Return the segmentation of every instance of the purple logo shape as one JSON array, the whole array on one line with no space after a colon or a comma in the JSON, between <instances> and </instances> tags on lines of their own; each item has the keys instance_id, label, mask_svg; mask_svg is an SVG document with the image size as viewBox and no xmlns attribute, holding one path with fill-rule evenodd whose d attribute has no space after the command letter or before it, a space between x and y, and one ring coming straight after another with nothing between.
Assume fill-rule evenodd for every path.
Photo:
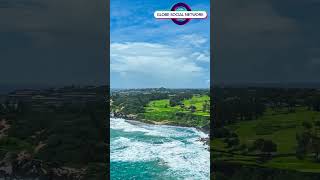
<instances>
[{"instance_id":1,"label":"purple logo shape","mask_svg":"<svg viewBox=\"0 0 320 180\"><path fill-rule=\"evenodd\" d=\"M171 11L176 11L178 9L184 9L188 11L192 11L190 7L187 4L180 2L176 4L171 8ZM190 21L192 19L175 19L173 18L171 19L175 24L180 25L184 25Z\"/></svg>"}]
</instances>

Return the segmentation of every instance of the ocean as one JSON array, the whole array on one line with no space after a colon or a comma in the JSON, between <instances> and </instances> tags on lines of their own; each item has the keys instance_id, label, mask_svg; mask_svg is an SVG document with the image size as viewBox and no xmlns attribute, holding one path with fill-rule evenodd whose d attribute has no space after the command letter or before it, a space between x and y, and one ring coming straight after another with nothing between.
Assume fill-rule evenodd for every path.
<instances>
[{"instance_id":1,"label":"ocean","mask_svg":"<svg viewBox=\"0 0 320 180\"><path fill-rule=\"evenodd\" d=\"M210 155L206 145L198 140L209 136L205 133L194 128L160 125L152 125L134 121L127 121L123 119L115 118L111 118L110 123L111 133L110 131L111 141L110 163L111 179L114 180L128 180L132 179L143 180L178 180L182 179L199 180L206 180L210 179Z\"/></svg>"}]
</instances>

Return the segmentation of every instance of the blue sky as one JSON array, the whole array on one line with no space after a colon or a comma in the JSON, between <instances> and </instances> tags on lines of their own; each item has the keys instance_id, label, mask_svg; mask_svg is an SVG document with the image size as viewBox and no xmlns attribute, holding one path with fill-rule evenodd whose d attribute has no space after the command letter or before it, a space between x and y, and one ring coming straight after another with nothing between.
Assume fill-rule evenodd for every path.
<instances>
[{"instance_id":1,"label":"blue sky","mask_svg":"<svg viewBox=\"0 0 320 180\"><path fill-rule=\"evenodd\" d=\"M111 88L148 88L155 87L178 88L208 88L210 80L210 17L204 20L192 20L187 24L183 26L179 26L175 24L170 20L159 20L154 18L153 13L157 10L169 10L177 1L164 0L156 2L148 0L111 0L111 13L110 36L111 42L110 46L111 58L110 66L111 74ZM182 1L189 5L192 10L203 10L210 14L210 0L193 0L191 1Z\"/></svg>"}]
</instances>

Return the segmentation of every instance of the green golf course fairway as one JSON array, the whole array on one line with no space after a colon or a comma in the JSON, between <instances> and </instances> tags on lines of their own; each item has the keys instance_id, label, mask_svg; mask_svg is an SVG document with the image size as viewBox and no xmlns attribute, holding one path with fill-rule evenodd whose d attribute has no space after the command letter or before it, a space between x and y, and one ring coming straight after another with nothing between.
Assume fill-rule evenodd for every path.
<instances>
[{"instance_id":1,"label":"green golf course fairway","mask_svg":"<svg viewBox=\"0 0 320 180\"><path fill-rule=\"evenodd\" d=\"M209 120L210 114L209 110L203 110L203 104L207 102L209 106L210 101L210 97L205 95L201 96L200 95L198 96L194 96L190 99L187 99L183 100L183 102L184 106L179 106L179 105L171 107L170 104L169 99L157 100L149 102L149 103L145 108L144 118L148 120L155 121L160 123L169 124L177 124L181 125L190 126L202 127L209 124ZM199 119L195 121L188 121L186 118L185 120L177 118L177 113L183 113L186 115L196 116ZM191 112L188 108L191 106L195 106L196 108L194 112Z\"/></svg>"},{"instance_id":2,"label":"green golf course fairway","mask_svg":"<svg viewBox=\"0 0 320 180\"><path fill-rule=\"evenodd\" d=\"M294 170L302 172L320 172L320 163L315 162L315 161L311 154L308 154L306 158L302 160L296 158L295 154L297 145L296 134L303 131L302 123L307 121L312 123L320 119L320 112L311 111L304 107L299 107L294 109L295 111L289 113L286 109L274 110L268 109L258 120L242 121L225 127L234 132L238 135L240 141L240 145L244 145L248 147L256 140L260 138L267 140L271 140L277 144L277 151L275 155L271 160L264 162L257 161L260 157L251 152L244 153L240 150L232 151L232 156L230 153L230 149L228 149L223 141L223 138L217 138L211 141L211 148L213 151L212 157L215 160L220 160L228 162L235 162L240 164L255 165L274 168L290 170Z\"/></svg>"}]
</instances>

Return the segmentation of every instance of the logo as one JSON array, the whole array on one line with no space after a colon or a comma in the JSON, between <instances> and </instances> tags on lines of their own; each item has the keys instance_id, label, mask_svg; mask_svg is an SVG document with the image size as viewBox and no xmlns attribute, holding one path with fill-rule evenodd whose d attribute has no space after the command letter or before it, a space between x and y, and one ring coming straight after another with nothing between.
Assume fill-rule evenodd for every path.
<instances>
[{"instance_id":1,"label":"logo","mask_svg":"<svg viewBox=\"0 0 320 180\"><path fill-rule=\"evenodd\" d=\"M170 11L155 11L154 13L154 17L158 19L171 19L175 24L180 25L184 25L188 23L192 19L203 19L207 18L207 14L206 11L192 11L190 7L190 6L185 3L180 2L173 5Z\"/></svg>"}]
</instances>

